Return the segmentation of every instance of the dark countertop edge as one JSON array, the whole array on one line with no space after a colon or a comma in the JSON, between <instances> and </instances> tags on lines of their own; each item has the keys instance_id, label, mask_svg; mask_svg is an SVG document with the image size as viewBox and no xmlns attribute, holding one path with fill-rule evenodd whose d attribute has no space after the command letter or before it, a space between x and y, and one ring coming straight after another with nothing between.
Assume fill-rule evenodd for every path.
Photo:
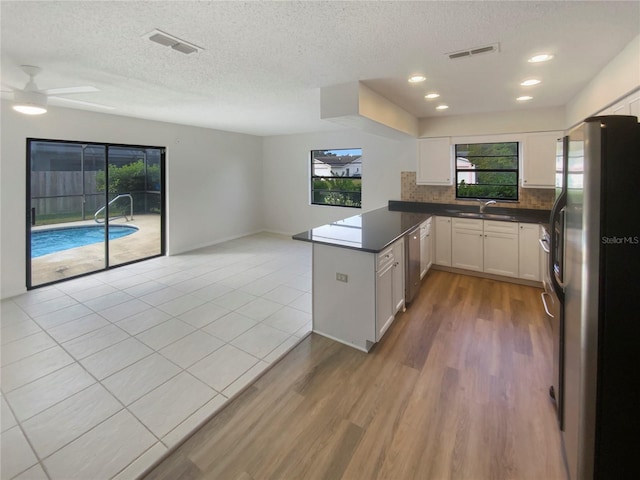
<instances>
[{"instance_id":1,"label":"dark countertop edge","mask_svg":"<svg viewBox=\"0 0 640 480\"><path fill-rule=\"evenodd\" d=\"M306 242L314 244L326 245L332 247L348 249L361 252L377 254L384 250L393 243L404 236L406 232L392 240L379 250L366 248L362 247L351 246L338 243L333 243L329 241L324 241L314 240L300 236L307 233L303 232L292 236L292 239ZM407 232L411 230L411 228L407 230Z\"/></svg>"},{"instance_id":2,"label":"dark countertop edge","mask_svg":"<svg viewBox=\"0 0 640 480\"><path fill-rule=\"evenodd\" d=\"M429 213L433 215L452 217L465 217L459 213L473 213L478 212L479 207L475 205L467 205L436 203L413 202L407 201L389 200L389 210L394 211L422 213ZM499 221L530 223L535 223L544 225L548 225L550 216L550 210L510 208L489 206L484 213L492 214L512 215L514 219L500 219Z\"/></svg>"},{"instance_id":3,"label":"dark countertop edge","mask_svg":"<svg viewBox=\"0 0 640 480\"><path fill-rule=\"evenodd\" d=\"M412 202L407 201L389 200L386 208L390 211L421 214L423 217L407 228L399 235L395 236L382 247L377 249L353 246L308 238L309 231L302 232L292 235L291 239L312 243L316 243L333 247L342 248L363 252L377 254L387 248L423 222L434 215L450 217L469 218L459 213L477 213L479 207L475 205L467 205L436 203ZM550 214L550 210L497 207L489 206L485 213L512 215L513 219L501 219L497 221L530 223L539 224L548 228Z\"/></svg>"},{"instance_id":4,"label":"dark countertop edge","mask_svg":"<svg viewBox=\"0 0 640 480\"><path fill-rule=\"evenodd\" d=\"M381 252L413 230L423 222L432 217L432 215L426 212L408 211L393 209L389 206L372 210L368 212L364 212L362 215L380 210L397 211L401 213L414 213L421 214L421 218L414 223L409 227L403 230L402 233L394 237L380 248L378 249L355 246L351 246L339 243L333 243L329 241L324 241L312 239L307 236L311 230L292 235L292 239L311 243L315 243L339 248L343 248L363 252L376 254Z\"/></svg>"}]
</instances>

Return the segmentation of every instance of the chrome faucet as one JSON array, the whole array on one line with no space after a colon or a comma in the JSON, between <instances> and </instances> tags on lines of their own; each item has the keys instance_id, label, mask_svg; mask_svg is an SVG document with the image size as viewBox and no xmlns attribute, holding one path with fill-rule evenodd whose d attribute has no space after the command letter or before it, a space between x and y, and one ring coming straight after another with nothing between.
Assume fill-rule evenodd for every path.
<instances>
[{"instance_id":1,"label":"chrome faucet","mask_svg":"<svg viewBox=\"0 0 640 480\"><path fill-rule=\"evenodd\" d=\"M479 212L482 213L484 213L485 209L488 205L496 204L496 202L495 200L491 200L484 202L480 199L477 200L480 202Z\"/></svg>"}]
</instances>

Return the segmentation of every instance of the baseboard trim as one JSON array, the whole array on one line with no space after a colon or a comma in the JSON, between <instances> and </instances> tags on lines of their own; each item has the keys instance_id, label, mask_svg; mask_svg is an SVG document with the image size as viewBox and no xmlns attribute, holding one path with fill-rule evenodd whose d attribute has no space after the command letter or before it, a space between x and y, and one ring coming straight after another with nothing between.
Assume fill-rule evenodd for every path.
<instances>
[{"instance_id":1,"label":"baseboard trim","mask_svg":"<svg viewBox=\"0 0 640 480\"><path fill-rule=\"evenodd\" d=\"M528 286L534 287L542 289L544 285L540 282L512 277L498 275L468 270L452 267L434 264L431 268L435 270L438 270L483 278Z\"/></svg>"}]
</instances>

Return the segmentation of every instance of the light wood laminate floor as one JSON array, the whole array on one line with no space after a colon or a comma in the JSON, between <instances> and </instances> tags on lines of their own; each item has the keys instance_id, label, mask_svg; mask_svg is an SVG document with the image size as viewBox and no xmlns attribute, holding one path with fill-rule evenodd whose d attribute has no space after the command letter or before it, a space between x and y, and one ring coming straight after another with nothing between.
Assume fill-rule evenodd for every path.
<instances>
[{"instance_id":1,"label":"light wood laminate floor","mask_svg":"<svg viewBox=\"0 0 640 480\"><path fill-rule=\"evenodd\" d=\"M432 270L424 280L419 296L404 314L400 314L381 342L368 355L315 334L308 337L152 471L146 479L215 479L222 480L279 479L422 479L565 479L554 408L548 396L551 373L551 332L536 288Z\"/></svg>"}]
</instances>

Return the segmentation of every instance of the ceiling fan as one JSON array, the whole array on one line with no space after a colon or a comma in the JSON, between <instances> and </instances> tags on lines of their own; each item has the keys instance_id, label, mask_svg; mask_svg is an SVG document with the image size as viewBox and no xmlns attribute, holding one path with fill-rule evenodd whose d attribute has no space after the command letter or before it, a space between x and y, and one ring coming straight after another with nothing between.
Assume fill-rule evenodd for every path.
<instances>
[{"instance_id":1,"label":"ceiling fan","mask_svg":"<svg viewBox=\"0 0 640 480\"><path fill-rule=\"evenodd\" d=\"M46 113L46 108L49 98L82 105L106 109L113 109L114 107L83 101L70 99L58 96L62 95L97 92L100 90L95 87L89 86L68 87L40 90L33 79L43 70L39 67L30 65L20 65L21 69L29 76L29 80L23 89L13 89L14 101L13 109L19 112L32 115L36 115Z\"/></svg>"}]
</instances>

